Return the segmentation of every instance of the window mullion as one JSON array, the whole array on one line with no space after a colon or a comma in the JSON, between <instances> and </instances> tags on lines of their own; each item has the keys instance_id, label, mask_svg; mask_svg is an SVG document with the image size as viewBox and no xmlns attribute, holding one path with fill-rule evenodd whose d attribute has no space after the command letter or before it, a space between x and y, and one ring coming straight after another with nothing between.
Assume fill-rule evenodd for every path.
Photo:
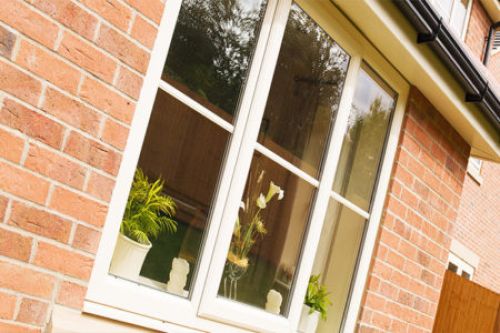
<instances>
[{"instance_id":1,"label":"window mullion","mask_svg":"<svg viewBox=\"0 0 500 333\"><path fill-rule=\"evenodd\" d=\"M290 319L292 327L297 327L299 321L305 295L306 289L313 266L317 247L318 246L329 201L334 178L338 164L338 160L341 152L343 137L348 125L348 120L355 89L356 80L361 64L361 57L355 54L351 54L351 58L341 97L338 114L329 140L329 144L321 174L319 187L310 221L309 228L305 239L298 273L296 283L297 288L292 295L292 299L290 307Z\"/></svg>"},{"instance_id":2,"label":"window mullion","mask_svg":"<svg viewBox=\"0 0 500 333\"><path fill-rule=\"evenodd\" d=\"M215 200L216 203L210 218L210 226L203 244L210 244L204 248L198 270L197 278L194 285L192 300L196 308L199 308L204 292L204 288L207 283L212 258L217 248L210 245L217 243L220 236L218 234L223 223L225 211L225 205L229 195L232 180L242 147L246 129L248 125L251 103L257 89L257 82L260 82L260 70L263 65L271 33L271 26L274 18L278 0L270 0L267 5L266 11L259 34L258 41L251 62L249 74L243 90L236 121L231 131L232 135L225 159L222 173Z\"/></svg>"},{"instance_id":3,"label":"window mullion","mask_svg":"<svg viewBox=\"0 0 500 333\"><path fill-rule=\"evenodd\" d=\"M227 198L222 215L217 237L213 239L214 249L213 254L205 284L198 314L203 317L227 320L233 317L229 312L235 312L236 304L226 309L225 305L232 305L228 301L217 297L220 279L222 275L234 225L234 218L240 206L240 199L244 190L245 182L251 163L254 149L272 81L274 71L278 58L291 4L291 0L276 0L270 1L269 6L275 6L274 17L269 21L265 21L266 26L262 28L270 33L265 45L261 45L265 50L260 55L262 60L258 75L254 82L249 81L246 85L253 85L255 89L251 99L244 100L241 106L247 109L247 119L240 127L238 123L235 128L235 136L239 133L241 142L239 150L235 154L237 159L231 179L231 184L227 192ZM238 317L240 325L255 325L259 321L252 320L250 315L245 318ZM270 316L274 317L274 315L263 313L264 317Z\"/></svg>"}]
</instances>

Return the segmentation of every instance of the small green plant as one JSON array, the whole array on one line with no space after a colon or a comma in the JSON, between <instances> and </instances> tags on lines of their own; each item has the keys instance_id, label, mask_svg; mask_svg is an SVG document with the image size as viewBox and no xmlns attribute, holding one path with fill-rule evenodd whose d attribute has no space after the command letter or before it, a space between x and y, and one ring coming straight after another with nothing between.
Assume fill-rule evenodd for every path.
<instances>
[{"instance_id":1,"label":"small green plant","mask_svg":"<svg viewBox=\"0 0 500 333\"><path fill-rule=\"evenodd\" d=\"M147 177L139 167L135 173L124 216L120 228L120 232L127 237L139 243L148 245L162 233L166 231L172 233L177 232L177 222L172 218L175 214L176 206L174 200L170 197L162 194L164 183L161 177L154 182L150 182Z\"/></svg>"},{"instance_id":2,"label":"small green plant","mask_svg":"<svg viewBox=\"0 0 500 333\"><path fill-rule=\"evenodd\" d=\"M310 278L304 303L311 308L309 312L311 314L315 311L319 312L322 320L326 320L327 316L327 307L332 304L328 298L329 292L327 292L326 287L319 282L320 275L312 275Z\"/></svg>"}]
</instances>

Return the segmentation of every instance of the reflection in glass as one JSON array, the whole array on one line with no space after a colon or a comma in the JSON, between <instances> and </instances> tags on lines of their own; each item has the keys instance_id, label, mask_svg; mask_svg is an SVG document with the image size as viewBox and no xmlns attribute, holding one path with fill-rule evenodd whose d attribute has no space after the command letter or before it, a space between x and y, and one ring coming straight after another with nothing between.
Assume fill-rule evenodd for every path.
<instances>
[{"instance_id":1,"label":"reflection in glass","mask_svg":"<svg viewBox=\"0 0 500 333\"><path fill-rule=\"evenodd\" d=\"M163 72L162 79L168 82L226 120L231 122L236 111L241 91L247 75L261 22L264 12L266 1L262 0L183 0L165 66Z\"/></svg>"},{"instance_id":2,"label":"reflection in glass","mask_svg":"<svg viewBox=\"0 0 500 333\"><path fill-rule=\"evenodd\" d=\"M335 119L348 66L349 56L298 6L294 4L291 9L271 87L260 131L259 142L290 162L317 178L325 148Z\"/></svg>"},{"instance_id":3,"label":"reflection in glass","mask_svg":"<svg viewBox=\"0 0 500 333\"><path fill-rule=\"evenodd\" d=\"M389 87L367 66L363 65L358 75L355 94L349 117L347 130L345 134L339 163L333 187L335 191L363 209L368 211L372 196L391 118L396 102L396 93Z\"/></svg>"},{"instance_id":4,"label":"reflection in glass","mask_svg":"<svg viewBox=\"0 0 500 333\"><path fill-rule=\"evenodd\" d=\"M193 276L197 265L204 232L207 227L207 222L229 134L163 91L159 90L155 102L138 165L152 182L160 178L164 181L163 194L169 196L174 200L176 207L174 218L177 223L177 231L173 233L162 233L152 244L143 265L137 282L163 290L167 290L167 282L172 280L171 270L174 258L178 259L180 265L187 262L189 270L181 296L188 296Z\"/></svg>"},{"instance_id":5,"label":"reflection in glass","mask_svg":"<svg viewBox=\"0 0 500 333\"><path fill-rule=\"evenodd\" d=\"M350 288L354 273L366 223L366 220L349 209L335 201L331 200L329 205L322 232L313 268L313 274L321 274L322 282L330 293L332 305L328 309L326 321L320 321L317 331L317 333L323 333L340 332L341 325L345 309L349 298Z\"/></svg>"},{"instance_id":6,"label":"reflection in glass","mask_svg":"<svg viewBox=\"0 0 500 333\"><path fill-rule=\"evenodd\" d=\"M268 293L273 289L281 294L283 300L279 313L287 316L291 290L296 268L298 264L302 240L305 233L315 190L315 188L261 154L255 152L238 215L236 221L226 262L225 270L220 284L219 295L228 298L264 309Z\"/></svg>"}]
</instances>

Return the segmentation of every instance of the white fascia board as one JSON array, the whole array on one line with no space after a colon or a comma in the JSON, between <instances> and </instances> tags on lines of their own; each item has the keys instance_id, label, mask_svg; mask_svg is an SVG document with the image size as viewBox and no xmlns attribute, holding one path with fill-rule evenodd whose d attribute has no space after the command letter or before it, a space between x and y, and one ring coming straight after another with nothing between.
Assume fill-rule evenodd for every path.
<instances>
[{"instance_id":1,"label":"white fascia board","mask_svg":"<svg viewBox=\"0 0 500 333\"><path fill-rule=\"evenodd\" d=\"M367 38L410 83L421 91L425 96L472 147L471 154L483 159L500 162L500 135L485 118L475 104L465 103L465 92L450 72L428 45L416 43L416 31L403 15L391 1L367 0L331 0L357 27Z\"/></svg>"}]
</instances>

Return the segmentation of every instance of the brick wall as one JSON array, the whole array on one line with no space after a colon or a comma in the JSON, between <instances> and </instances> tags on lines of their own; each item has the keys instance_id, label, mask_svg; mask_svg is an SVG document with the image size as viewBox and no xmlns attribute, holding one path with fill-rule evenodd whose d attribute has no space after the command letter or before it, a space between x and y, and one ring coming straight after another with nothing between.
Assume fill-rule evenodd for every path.
<instances>
[{"instance_id":1,"label":"brick wall","mask_svg":"<svg viewBox=\"0 0 500 333\"><path fill-rule=\"evenodd\" d=\"M466 246L480 257L479 265L473 276L474 281L493 291L500 292L500 200L500 164L488 162L484 162L482 168L482 184L477 183L475 179L468 175L465 180L463 192L457 222L452 232L452 236Z\"/></svg>"},{"instance_id":2,"label":"brick wall","mask_svg":"<svg viewBox=\"0 0 500 333\"><path fill-rule=\"evenodd\" d=\"M498 247L500 243L500 163L484 162L481 172L483 180L480 185L470 175L466 176L456 225L451 235L480 257L479 266L472 277L474 281L496 292L500 292L500 252ZM483 52L479 52L481 43L483 48L492 22L483 7L478 1L474 0L471 12L471 20L469 24L465 41L479 61L482 61ZM500 84L500 51L491 56L487 65L491 75Z\"/></svg>"},{"instance_id":3,"label":"brick wall","mask_svg":"<svg viewBox=\"0 0 500 333\"><path fill-rule=\"evenodd\" d=\"M491 21L486 11L482 5L479 0L473 0L472 5L468 26L466 32L465 39L465 43L476 57L481 61L482 61L484 55L487 35L492 22Z\"/></svg>"},{"instance_id":4,"label":"brick wall","mask_svg":"<svg viewBox=\"0 0 500 333\"><path fill-rule=\"evenodd\" d=\"M112 190L154 40L163 7L162 0L28 0L0 0L0 332L38 332L45 326L54 303L74 308L81 307Z\"/></svg>"},{"instance_id":5,"label":"brick wall","mask_svg":"<svg viewBox=\"0 0 500 333\"><path fill-rule=\"evenodd\" d=\"M372 262L369 279L359 320L359 333L391 332L431 332L439 298L444 272L446 268L450 242L450 230L456 219L470 147L417 89L412 88L403 124L393 172L388 192L378 240Z\"/></svg>"}]
</instances>

